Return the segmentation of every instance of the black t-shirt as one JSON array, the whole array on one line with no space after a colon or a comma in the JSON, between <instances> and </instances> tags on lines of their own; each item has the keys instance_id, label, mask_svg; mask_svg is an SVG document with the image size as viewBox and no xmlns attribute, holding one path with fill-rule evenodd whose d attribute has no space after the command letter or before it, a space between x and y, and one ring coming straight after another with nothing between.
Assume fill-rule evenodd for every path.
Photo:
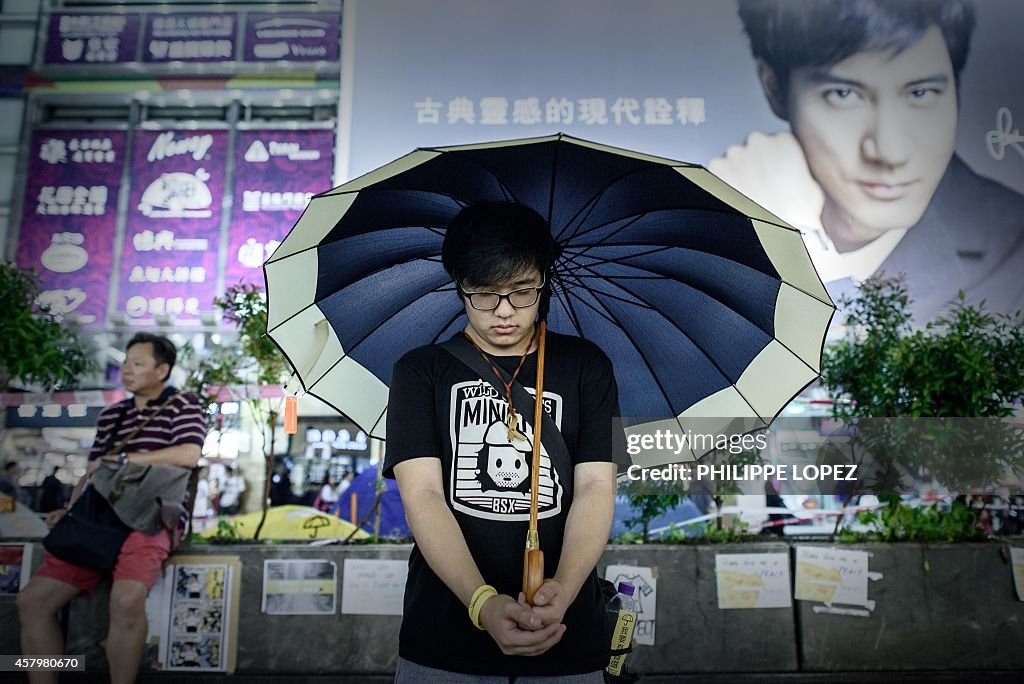
<instances>
[{"instance_id":1,"label":"black t-shirt","mask_svg":"<svg viewBox=\"0 0 1024 684\"><path fill-rule=\"evenodd\" d=\"M430 457L441 459L445 496L484 580L503 594L516 597L521 589L523 552L528 524L533 408L516 406L520 429L528 440L508 441L506 399L491 384L439 346L430 345L410 351L394 365L388 408L385 477L393 477L393 466L407 459ZM539 657L505 656L487 633L472 626L466 608L431 569L416 546L410 558L399 653L403 658L428 667L474 674L501 675L557 675L593 672L607 666L609 644L596 570L592 572L564 617L567 630L560 642ZM571 462L553 462L542 447L539 479L539 534L545 562L545 577L553 577L557 569L567 515L572 502L574 465L586 462L612 462L612 419L618 412L616 388L611 363L600 349L582 338L547 333L543 403L564 437ZM529 354L517 379L529 393L535 394L536 353ZM520 357L491 356L492 361L511 375Z\"/></svg>"}]
</instances>

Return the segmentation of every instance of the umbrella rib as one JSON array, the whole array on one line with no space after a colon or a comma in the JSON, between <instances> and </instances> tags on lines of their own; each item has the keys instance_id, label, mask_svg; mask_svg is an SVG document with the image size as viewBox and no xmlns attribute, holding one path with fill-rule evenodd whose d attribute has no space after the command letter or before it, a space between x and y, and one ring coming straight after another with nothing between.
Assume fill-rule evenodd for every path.
<instances>
[{"instance_id":1,"label":"umbrella rib","mask_svg":"<svg viewBox=\"0 0 1024 684\"><path fill-rule=\"evenodd\" d=\"M648 276L636 275L625 275L603 276L584 274L579 274L574 276L582 281L587 280L664 280L665 276L652 275Z\"/></svg>"},{"instance_id":2,"label":"umbrella rib","mask_svg":"<svg viewBox=\"0 0 1024 684\"><path fill-rule=\"evenodd\" d=\"M652 254L662 251L673 249L685 249L700 254L712 256L737 265L744 268L772 277L753 267L731 258L720 255L716 255L690 248L684 247L664 246L651 251L633 254L617 259L595 259L592 265L613 264L626 266L640 270L658 274L656 278L672 278L667 275L631 264L624 263L625 259ZM779 273L778 280L795 290L819 302L835 308L834 303L821 298L801 287L795 285L784 278ZM646 279L646 277L636 276L604 276L596 274L592 276L578 276L582 277L592 277L607 280L616 278L635 279ZM579 265L579 268L589 268L587 265ZM577 253L574 257L581 256Z\"/></svg>"},{"instance_id":3,"label":"umbrella rib","mask_svg":"<svg viewBox=\"0 0 1024 684\"><path fill-rule=\"evenodd\" d=\"M412 225L408 226L394 226L378 228L359 235L368 235L377 232L384 232L400 228L417 229L424 229L439 236L443 237L444 233L438 230L436 226L426 225ZM321 247L324 243L321 242L316 244L291 253L275 261L272 255L263 265L264 270L268 264L282 262L293 257ZM346 236L342 239L352 237L356 236Z\"/></svg>"},{"instance_id":4,"label":"umbrella rib","mask_svg":"<svg viewBox=\"0 0 1024 684\"><path fill-rule=\"evenodd\" d=\"M650 213L650 210L645 210L602 222L593 226L583 229L583 222L582 220L569 238L575 241L606 226L610 225L619 221L626 221L625 224L608 235L605 239L614 235L629 227L634 223ZM599 202L595 201L587 215L587 219Z\"/></svg>"},{"instance_id":5,"label":"umbrella rib","mask_svg":"<svg viewBox=\"0 0 1024 684\"><path fill-rule=\"evenodd\" d=\"M728 379L728 375L720 366L701 346L696 344L690 336L684 331L673 321L663 314L656 308L649 304L641 297L627 288L626 288L613 282L619 288L624 290L646 304L650 309L658 313L667 322L678 330L679 332L693 343L694 348L698 349L719 372L724 378ZM810 370L814 373L816 371L788 346L783 343L773 333L772 340L778 343ZM760 413L746 397L736 384L730 381L730 385L736 392L758 417L763 419ZM616 323L622 328L621 324L616 320ZM588 291L593 293L596 291L588 289ZM749 367L749 362L746 367ZM613 316L615 314L609 314Z\"/></svg>"},{"instance_id":6,"label":"umbrella rib","mask_svg":"<svg viewBox=\"0 0 1024 684\"><path fill-rule=\"evenodd\" d=\"M652 249L646 251L631 253L626 257L620 259L606 258L593 258L592 264L580 264L577 260L582 254L573 254L571 258L572 262L580 268L589 268L593 266L609 264L623 265L623 259L631 259L637 257L646 256L670 250L676 248L671 246L657 246L651 245ZM733 262L738 264L741 262Z\"/></svg>"},{"instance_id":7,"label":"umbrella rib","mask_svg":"<svg viewBox=\"0 0 1024 684\"><path fill-rule=\"evenodd\" d=\"M628 228L648 214L650 212L641 212L631 218L623 225L609 234L604 239L594 243L574 243L570 246L574 249L580 247L584 247L583 254L592 247L601 245L603 241L609 239L615 235ZM570 238L574 240L585 234L604 226L614 223L614 221L610 221L583 232L583 233L576 232Z\"/></svg>"},{"instance_id":8,"label":"umbrella rib","mask_svg":"<svg viewBox=\"0 0 1024 684\"><path fill-rule=\"evenodd\" d=\"M572 279L579 281L579 286L590 292L597 292L583 284L583 279L592 279L610 283L627 292L636 299L641 301L645 307L655 311L660 312L656 307L650 304L634 292L620 285L615 282L622 279L629 280L669 280L679 282L676 278L662 273L630 264L625 264L621 262L609 260L603 263L612 263L655 274L653 276L627 275L622 276L614 275L602 275L594 271L592 265L588 264L578 264L578 270L566 274L572 277ZM706 296L724 306L729 307L726 303L707 292L702 290L696 290L701 294ZM741 316L753 326L757 327L757 323L745 316ZM648 254L650 254L671 249L667 247L653 250ZM614 298L634 305L638 303L619 297ZM692 341L686 333L673 324L679 332ZM590 275L582 274L579 270L583 270L590 271ZM604 296L613 297L615 296L605 293L600 293ZM663 314L661 315L669 321L668 317ZM706 356L709 355L701 349ZM722 373L723 377L727 374ZM730 307L729 310L735 310ZM699 349L701 348L694 344Z\"/></svg>"},{"instance_id":9,"label":"umbrella rib","mask_svg":"<svg viewBox=\"0 0 1024 684\"><path fill-rule=\"evenodd\" d=\"M644 166L622 174L610 181L584 201L579 204L579 207L571 218L566 222L565 226L570 226L576 223L576 227L572 231L566 239L567 242L576 239L580 234L583 223L582 221L577 222L581 215L585 209L588 217L598 203L601 197L605 195L609 189L621 181L638 173L649 171L653 168L658 168L660 165L650 162L649 165Z\"/></svg>"},{"instance_id":10,"label":"umbrella rib","mask_svg":"<svg viewBox=\"0 0 1024 684\"><path fill-rule=\"evenodd\" d=\"M432 344L437 343L438 340L443 331L447 330L458 318L464 314L464 311L461 311L452 317L446 322L444 326L440 328L438 332L434 336L431 342ZM444 290L437 290L440 291L446 291Z\"/></svg>"},{"instance_id":11,"label":"umbrella rib","mask_svg":"<svg viewBox=\"0 0 1024 684\"><path fill-rule=\"evenodd\" d=\"M547 221L550 231L552 221L554 205L556 183L558 166L557 162L562 141L563 141L562 134L558 134L553 149L550 177L549 194L549 204L547 214Z\"/></svg>"},{"instance_id":12,"label":"umbrella rib","mask_svg":"<svg viewBox=\"0 0 1024 684\"><path fill-rule=\"evenodd\" d=\"M350 351L345 351L343 348L343 352L339 359L330 365L316 380L309 384L310 389L319 382L347 357L351 355ZM416 297L398 309L392 316L411 306L419 301L427 295L445 291L439 287L427 291ZM371 335L382 327L392 317L389 317L375 326L353 344L351 346L353 349L361 344Z\"/></svg>"},{"instance_id":13,"label":"umbrella rib","mask_svg":"<svg viewBox=\"0 0 1024 684\"><path fill-rule=\"evenodd\" d=\"M780 340L777 336L773 336L773 340L776 342L798 360L813 373L818 376L819 372L814 370L814 368L809 364L797 353L788 345Z\"/></svg>"},{"instance_id":14,"label":"umbrella rib","mask_svg":"<svg viewBox=\"0 0 1024 684\"><path fill-rule=\"evenodd\" d=\"M434 263L440 263L436 256L430 256L426 257L416 257L391 263L385 268L380 268L364 276L360 280L370 277L390 268L419 261L426 261ZM291 320L311 307L317 305L318 301L315 299L294 313L275 325L273 329L268 329L268 334L272 332ZM449 285L445 285L434 289L426 293L450 291Z\"/></svg>"},{"instance_id":15,"label":"umbrella rib","mask_svg":"<svg viewBox=\"0 0 1024 684\"><path fill-rule=\"evenodd\" d=\"M592 273L589 275L585 275L573 270L569 275L579 281L580 286L592 291L583 284L583 279L590 279L599 280L607 282L614 282L619 279L636 280L678 280L669 276L657 272L652 276L610 276L600 275L593 272L593 266L610 263L624 266L638 270L644 270L650 271L631 264L623 264L622 262L610 260L598 260L593 264L584 265L574 261L578 270L586 270ZM642 256L672 249L668 247L663 247L646 252L630 256ZM634 305L638 303L607 293L600 293L604 296L612 297L620 301ZM726 306L723 302L713 297L703 290L698 290L699 292ZM643 303L646 308L657 309L646 302L637 296ZM749 321L755 325L753 321Z\"/></svg>"},{"instance_id":16,"label":"umbrella rib","mask_svg":"<svg viewBox=\"0 0 1024 684\"><path fill-rule=\"evenodd\" d=\"M611 317L606 311L595 306L587 301L577 293L574 291L569 294L568 300L574 298L581 304L589 309L594 313L613 325L620 326L619 322ZM594 294L591 290L586 290L590 294Z\"/></svg>"},{"instance_id":17,"label":"umbrella rib","mask_svg":"<svg viewBox=\"0 0 1024 684\"><path fill-rule=\"evenodd\" d=\"M454 155L461 159L473 164L486 171L496 182L506 196L506 201L511 200L519 202L518 198L511 191L501 179L495 171L478 160L467 156L461 152L451 151L440 153Z\"/></svg>"},{"instance_id":18,"label":"umbrella rib","mask_svg":"<svg viewBox=\"0 0 1024 684\"><path fill-rule=\"evenodd\" d=\"M797 233L802 235L801 231L794 227L786 224L777 223L758 218L754 218L740 212L730 212L719 209L709 208L698 208L692 207L680 206L654 210L647 210L633 214L630 214L595 225L573 236L577 237L585 235L606 226L622 220L629 219L635 216L639 218L654 211L677 211L681 210L725 215L739 218L743 218L749 221L757 221L784 230ZM601 238L599 243L605 239Z\"/></svg>"},{"instance_id":19,"label":"umbrella rib","mask_svg":"<svg viewBox=\"0 0 1024 684\"><path fill-rule=\"evenodd\" d=\"M569 312L574 325L581 337L584 337L583 327L578 314L572 300L575 297L579 302L610 323L615 324L616 322L609 317L603 312L599 310L576 293L574 288L563 287L564 300L561 301ZM589 288L583 288L589 293L593 294Z\"/></svg>"},{"instance_id":20,"label":"umbrella rib","mask_svg":"<svg viewBox=\"0 0 1024 684\"><path fill-rule=\"evenodd\" d=\"M582 282L582 277L574 271L566 271L565 275L578 281L577 286L591 293L599 293L604 296L635 306L640 306L644 308L654 308L645 302L640 302L597 290L589 287ZM616 276L603 277L596 276L586 276L595 280L612 281ZM645 279L658 280L665 280L664 276L652 277ZM584 269L588 267L580 265L578 269ZM568 291L571 287L564 287Z\"/></svg>"},{"instance_id":21,"label":"umbrella rib","mask_svg":"<svg viewBox=\"0 0 1024 684\"><path fill-rule=\"evenodd\" d=\"M647 367L654 382L659 389L666 403L672 411L676 410L673 406L668 394L663 384L658 377L645 355L641 352L636 340L617 317L595 296L595 301L604 311L605 317L617 326L631 343L645 366ZM594 307L589 303L576 295L580 302L589 307Z\"/></svg>"},{"instance_id":22,"label":"umbrella rib","mask_svg":"<svg viewBox=\"0 0 1024 684\"><path fill-rule=\"evenodd\" d=\"M565 225L571 225L577 221L584 209L589 206L588 214L597 203L600 197L604 195L619 182L638 173L649 171L653 168L665 167L677 170L681 168L692 169L700 169L707 171L705 167L698 165L675 164L671 165L651 162L649 166L644 166L629 172L625 173L610 181L579 206L581 206ZM576 229L567 237L566 241L575 239L583 235L615 221L610 221L587 229L581 232L582 222L578 223ZM755 219L785 229L800 232L794 227L760 219ZM750 217L738 211L734 212L726 212L721 210L707 209L718 213L728 213L729 215ZM681 175L683 179L694 185L698 185ZM719 198L709 191L703 191L717 199ZM621 217L618 221L628 217Z\"/></svg>"},{"instance_id":23,"label":"umbrella rib","mask_svg":"<svg viewBox=\"0 0 1024 684\"><path fill-rule=\"evenodd\" d=\"M585 255L593 249L597 247L613 247L615 246L604 244L618 233L632 225L639 220L651 212L643 212L630 219L630 221L621 227L614 230L594 243L574 244L565 248L577 249L582 248L575 256L579 257ZM624 219L620 218L605 222L579 234L585 234L601 227ZM752 268L754 267L731 258L719 255L714 255L740 265L745 268ZM709 253L691 248L677 248L679 249L690 249L701 254L707 254ZM725 214L732 216L742 216L741 214L728 214L728 212L719 211L716 213ZM618 261L609 259L605 263L618 263ZM795 228L788 226L784 226L799 233L800 231ZM811 293L802 291L809 296L814 297ZM747 220L754 220L747 216L743 216ZM666 249L676 249L676 248L666 247ZM630 257L639 256L631 254ZM634 245L638 243L632 243L629 245ZM776 264L772 263L773 268ZM710 212L715 210L706 210ZM620 247L626 247L625 244ZM768 261L771 262L770 256ZM773 223L770 225L778 225Z\"/></svg>"},{"instance_id":24,"label":"umbrella rib","mask_svg":"<svg viewBox=\"0 0 1024 684\"><path fill-rule=\"evenodd\" d=\"M691 343L694 348L700 351L703 356L707 359L723 378L729 379L729 376L714 358L710 356L706 350L695 342L691 336L687 332L680 328L678 324L652 305L644 300L641 296L620 284L616 283L611 283L626 292L645 304L651 310L660 315L662 319L672 326ZM729 384L735 387L735 384L730 379ZM757 325L746 319L752 324ZM776 338L773 334L772 339Z\"/></svg>"},{"instance_id":25,"label":"umbrella rib","mask_svg":"<svg viewBox=\"0 0 1024 684\"><path fill-rule=\"evenodd\" d=\"M585 268L585 265L579 262L579 258L581 255L573 253L571 250L563 250L561 257L562 262L565 264L570 264L575 268L568 270L572 270ZM602 261L598 260L602 263L611 263L611 259L606 259ZM657 248L653 251L658 251L658 249L668 249L666 248ZM637 255L629 255L631 257Z\"/></svg>"},{"instance_id":26,"label":"umbrella rib","mask_svg":"<svg viewBox=\"0 0 1024 684\"><path fill-rule=\"evenodd\" d=\"M564 279L561 273L553 270L553 276L558 282L561 288L561 293L555 293L552 287L552 294L560 297L560 301L565 308L569 315L570 320L579 335L583 337L582 325L569 297Z\"/></svg>"},{"instance_id":27,"label":"umbrella rib","mask_svg":"<svg viewBox=\"0 0 1024 684\"><path fill-rule=\"evenodd\" d=\"M592 258L592 264L581 264L574 259L580 255L573 255L572 262L580 269L585 269L593 271L594 266L613 264L657 274L653 277L631 276L606 276L596 274L592 276L577 276L582 278L587 277L609 280L617 278L642 279L677 279L666 274L637 266L626 262L627 259L659 253L675 249L685 249L700 254L709 254L704 252L687 248L668 246L660 246L645 252L632 253L627 256L619 258ZM748 265L730 258L718 255L709 255L737 265L742 268L749 269L766 276L773 277ZM780 277L779 281L789 283Z\"/></svg>"}]
</instances>

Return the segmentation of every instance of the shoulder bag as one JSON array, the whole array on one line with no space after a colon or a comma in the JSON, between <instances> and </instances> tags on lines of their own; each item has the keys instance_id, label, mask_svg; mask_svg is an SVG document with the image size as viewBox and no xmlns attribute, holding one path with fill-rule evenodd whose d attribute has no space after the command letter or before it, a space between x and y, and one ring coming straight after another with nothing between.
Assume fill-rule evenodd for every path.
<instances>
[{"instance_id":1,"label":"shoulder bag","mask_svg":"<svg viewBox=\"0 0 1024 684\"><path fill-rule=\"evenodd\" d=\"M107 469L101 464L76 501L43 540L44 548L58 558L73 565L99 570L112 570L116 564L122 545L134 528L123 520L94 482L104 478L96 476ZM108 445L116 438L128 409L127 405L123 406L109 438L105 455L120 453L170 401L169 396L160 407L145 418L135 430L112 449ZM183 469L187 481L188 470Z\"/></svg>"}]
</instances>

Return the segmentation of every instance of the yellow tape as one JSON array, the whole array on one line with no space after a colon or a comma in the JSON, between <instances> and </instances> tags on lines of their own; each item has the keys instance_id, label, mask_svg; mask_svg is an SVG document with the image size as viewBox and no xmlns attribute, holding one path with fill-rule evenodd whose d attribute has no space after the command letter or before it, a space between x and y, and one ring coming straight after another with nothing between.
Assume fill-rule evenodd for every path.
<instances>
[{"instance_id":1,"label":"yellow tape","mask_svg":"<svg viewBox=\"0 0 1024 684\"><path fill-rule=\"evenodd\" d=\"M620 611L616 623L612 636L611 645L611 650L622 650L628 648L630 644L635 626L637 613L632 611ZM607 671L613 675L619 675L623 667L625 658L625 654L612 656Z\"/></svg>"}]
</instances>

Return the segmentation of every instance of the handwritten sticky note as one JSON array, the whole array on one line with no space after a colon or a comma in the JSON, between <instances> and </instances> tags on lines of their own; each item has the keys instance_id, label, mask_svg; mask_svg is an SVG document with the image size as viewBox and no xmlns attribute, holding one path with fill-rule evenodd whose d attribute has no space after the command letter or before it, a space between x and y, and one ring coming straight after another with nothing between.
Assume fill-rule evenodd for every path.
<instances>
[{"instance_id":1,"label":"handwritten sticky note","mask_svg":"<svg viewBox=\"0 0 1024 684\"><path fill-rule=\"evenodd\" d=\"M385 615L402 615L404 593L408 570L407 561L370 559L346 559L344 563L341 610L342 614Z\"/></svg>"},{"instance_id":2,"label":"handwritten sticky note","mask_svg":"<svg viewBox=\"0 0 1024 684\"><path fill-rule=\"evenodd\" d=\"M1010 550L1014 581L1017 596L1019 601L1024 601L1024 547L1011 547Z\"/></svg>"},{"instance_id":3,"label":"handwritten sticky note","mask_svg":"<svg viewBox=\"0 0 1024 684\"><path fill-rule=\"evenodd\" d=\"M802 600L863 606L873 610L874 604L867 596L868 574L868 553L863 551L852 551L803 546L798 546L796 557L796 576L795 599Z\"/></svg>"},{"instance_id":4,"label":"handwritten sticky note","mask_svg":"<svg viewBox=\"0 0 1024 684\"><path fill-rule=\"evenodd\" d=\"M716 578L719 609L791 607L790 583L788 553L778 553L738 554L716 554Z\"/></svg>"}]
</instances>

